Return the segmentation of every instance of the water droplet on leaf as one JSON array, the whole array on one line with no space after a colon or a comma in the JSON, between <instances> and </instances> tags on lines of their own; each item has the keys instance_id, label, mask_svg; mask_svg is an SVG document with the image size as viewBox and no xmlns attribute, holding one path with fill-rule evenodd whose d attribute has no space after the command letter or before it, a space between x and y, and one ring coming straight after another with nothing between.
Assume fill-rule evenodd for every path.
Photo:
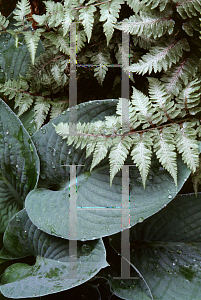
<instances>
[{"instance_id":1,"label":"water droplet on leaf","mask_svg":"<svg viewBox=\"0 0 201 300\"><path fill-rule=\"evenodd\" d=\"M53 156L57 155L56 154L56 149L53 149Z\"/></svg>"},{"instance_id":2,"label":"water droplet on leaf","mask_svg":"<svg viewBox=\"0 0 201 300\"><path fill-rule=\"evenodd\" d=\"M91 252L91 247L89 245L85 244L84 243L81 249L84 254L87 254Z\"/></svg>"},{"instance_id":3,"label":"water droplet on leaf","mask_svg":"<svg viewBox=\"0 0 201 300\"><path fill-rule=\"evenodd\" d=\"M141 217L138 219L138 223L140 223L144 221L144 219L145 218Z\"/></svg>"}]
</instances>

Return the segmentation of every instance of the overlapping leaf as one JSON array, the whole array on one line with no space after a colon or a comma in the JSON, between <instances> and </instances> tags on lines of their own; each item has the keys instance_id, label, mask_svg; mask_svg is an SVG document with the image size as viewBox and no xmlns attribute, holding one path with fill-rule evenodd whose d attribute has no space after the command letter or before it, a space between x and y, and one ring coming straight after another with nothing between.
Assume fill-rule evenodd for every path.
<instances>
[{"instance_id":1,"label":"overlapping leaf","mask_svg":"<svg viewBox=\"0 0 201 300\"><path fill-rule=\"evenodd\" d=\"M191 194L189 195L179 195L166 207L156 214L139 224L130 229L130 239L131 255L130 260L139 273L135 274L137 280L115 280L107 276L112 285L112 289L118 296L128 300L141 299L150 299L151 296L147 289L147 286L142 282L146 282L154 299L167 300L171 299L174 300L199 300L201 289L201 273L200 269L201 259L201 241L200 237L201 229L201 196L199 193L197 198ZM121 254L121 236L119 234L110 238L111 245ZM111 271L108 267L108 275ZM143 276L143 281L139 274Z\"/></svg>"},{"instance_id":2,"label":"overlapping leaf","mask_svg":"<svg viewBox=\"0 0 201 300\"><path fill-rule=\"evenodd\" d=\"M72 268L69 256L69 250L70 246L69 241L56 237L51 236L43 232L33 225L24 209L17 214L9 223L4 235L4 244L6 249L12 256L17 258L32 255L36 257L36 263L32 266L22 263L17 263L12 265L6 270L1 279L1 283L0 290L6 297L19 298L35 297L55 293L72 288L79 285L93 277L100 269L107 266L105 248L101 239L84 243L80 242L77 243L77 259L76 264L72 265L76 268L76 275Z\"/></svg>"},{"instance_id":3,"label":"overlapping leaf","mask_svg":"<svg viewBox=\"0 0 201 300\"><path fill-rule=\"evenodd\" d=\"M122 173L119 171L113 181L112 187L110 186L109 163L108 159L104 160L90 172L90 168L92 160L92 154L86 159L84 149L68 146L56 132L52 124L56 125L62 122L68 123L70 111L69 109L65 114L61 114L51 122L43 127L32 137L38 151L41 162L41 178L39 182L39 188L30 192L26 199L26 207L29 217L36 226L47 233L68 238L69 218L69 182L77 182L77 239L91 239L110 235L121 230ZM190 172L182 162L180 158L177 159L178 169L178 184L176 188L171 176L162 168L153 156L150 172L147 176L146 188L144 191L143 182L137 167L133 163L130 158L126 159L125 164L134 165L130 169L130 222L132 227L141 217L146 218L160 209L172 199L173 199L188 177ZM112 116L115 112L117 101L111 100L105 101L94 101L81 104L76 107L78 115L78 123L96 122L103 120L106 115ZM77 165L77 180L70 178L70 169L69 165Z\"/></svg>"},{"instance_id":4,"label":"overlapping leaf","mask_svg":"<svg viewBox=\"0 0 201 300\"><path fill-rule=\"evenodd\" d=\"M12 216L21 209L22 209L24 200L29 191L33 189L37 183L39 175L39 159L34 145L22 123L6 104L0 99L0 212L1 218L0 227L0 231L3 232Z\"/></svg>"}]
</instances>

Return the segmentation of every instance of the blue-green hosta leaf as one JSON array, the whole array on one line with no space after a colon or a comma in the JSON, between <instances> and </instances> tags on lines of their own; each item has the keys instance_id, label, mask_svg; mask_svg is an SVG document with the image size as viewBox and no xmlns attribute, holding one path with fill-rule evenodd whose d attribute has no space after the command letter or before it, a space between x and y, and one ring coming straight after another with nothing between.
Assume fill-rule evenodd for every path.
<instances>
[{"instance_id":1,"label":"blue-green hosta leaf","mask_svg":"<svg viewBox=\"0 0 201 300\"><path fill-rule=\"evenodd\" d=\"M149 287L154 299L167 300L200 300L201 286L201 194L199 193L197 199L193 194L183 195L179 195L161 211L139 224L130 229L130 242L131 252L130 261L137 269L141 274ZM116 294L124 299L134 300L138 299L148 299L142 297L140 286L137 280L134 283L133 280L122 280L112 280L112 289ZM111 237L110 242L114 249L121 253L121 236L118 234Z\"/></svg>"},{"instance_id":2,"label":"blue-green hosta leaf","mask_svg":"<svg viewBox=\"0 0 201 300\"><path fill-rule=\"evenodd\" d=\"M13 215L22 209L24 200L26 196L36 185L39 177L39 159L34 145L23 125L19 119L5 103L0 98L0 221L0 232L4 231L9 221Z\"/></svg>"},{"instance_id":3,"label":"blue-green hosta leaf","mask_svg":"<svg viewBox=\"0 0 201 300\"><path fill-rule=\"evenodd\" d=\"M6 297L17 298L36 297L55 293L75 287L87 281L108 265L106 261L106 253L102 239L93 241L77 243L77 264L75 265L77 269L77 274L72 273L69 263L69 241L57 237L51 236L43 232L33 225L28 216L24 208L10 221L4 235L4 244L6 249L17 258L32 255L36 256L36 263L32 266L22 263L17 263L12 265L6 270L1 279L1 283L0 290Z\"/></svg>"},{"instance_id":4,"label":"blue-green hosta leaf","mask_svg":"<svg viewBox=\"0 0 201 300\"><path fill-rule=\"evenodd\" d=\"M0 38L0 83L3 83L9 79L17 78L21 75L25 77L27 69L31 62L30 54L24 39L23 35L19 36L17 48L16 43L15 37L8 33L1 33ZM16 29L15 25L16 21L13 17L13 13L6 19L10 21L6 30L11 30ZM39 56L40 53L45 52L41 42L40 41L36 50L36 56Z\"/></svg>"},{"instance_id":5,"label":"blue-green hosta leaf","mask_svg":"<svg viewBox=\"0 0 201 300\"><path fill-rule=\"evenodd\" d=\"M51 124L68 123L70 110L68 110L37 131L32 137L39 154L41 165L41 169L39 185L37 189L30 192L26 199L26 208L29 216L33 223L42 230L50 234L61 236L69 239L69 179L70 167L63 165L78 165L77 170L77 240L103 237L121 231L122 171L118 172L114 179L111 188L110 185L109 162L107 158L90 172L90 168L92 160L91 154L86 160L84 149L76 148L72 146L68 146L65 141L57 134L53 125ZM125 164L133 164L130 168L130 218L131 226L135 225L141 217L146 218L159 210L176 196L190 174L190 170L186 167L179 156L177 160L178 166L177 189L172 178L160 165L156 159L152 159L151 168L147 178L145 191L138 169L130 159L125 160ZM110 116L115 115L116 107L118 100L105 100L103 101L93 101L81 104L76 107L78 115L76 120L81 123L93 122L105 119L105 115Z\"/></svg>"}]
</instances>

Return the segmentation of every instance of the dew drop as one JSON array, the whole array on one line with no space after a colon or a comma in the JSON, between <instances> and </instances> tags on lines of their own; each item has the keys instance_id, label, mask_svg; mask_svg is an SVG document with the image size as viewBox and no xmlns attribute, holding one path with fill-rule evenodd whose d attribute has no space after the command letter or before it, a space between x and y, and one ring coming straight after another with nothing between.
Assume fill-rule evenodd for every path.
<instances>
[{"instance_id":1,"label":"dew drop","mask_svg":"<svg viewBox=\"0 0 201 300\"><path fill-rule=\"evenodd\" d=\"M6 134L9 135L9 131L7 129Z\"/></svg>"},{"instance_id":2,"label":"dew drop","mask_svg":"<svg viewBox=\"0 0 201 300\"><path fill-rule=\"evenodd\" d=\"M71 154L71 149L69 149L68 152L68 154Z\"/></svg>"},{"instance_id":3,"label":"dew drop","mask_svg":"<svg viewBox=\"0 0 201 300\"><path fill-rule=\"evenodd\" d=\"M10 143L9 142L8 148L12 148L12 144Z\"/></svg>"},{"instance_id":4,"label":"dew drop","mask_svg":"<svg viewBox=\"0 0 201 300\"><path fill-rule=\"evenodd\" d=\"M78 109L80 107L77 105L76 104L75 109Z\"/></svg>"},{"instance_id":5,"label":"dew drop","mask_svg":"<svg viewBox=\"0 0 201 300\"><path fill-rule=\"evenodd\" d=\"M171 199L172 197L172 195L170 193L168 196L168 199Z\"/></svg>"},{"instance_id":6,"label":"dew drop","mask_svg":"<svg viewBox=\"0 0 201 300\"><path fill-rule=\"evenodd\" d=\"M57 155L56 154L56 149L53 149L53 156Z\"/></svg>"},{"instance_id":7,"label":"dew drop","mask_svg":"<svg viewBox=\"0 0 201 300\"><path fill-rule=\"evenodd\" d=\"M70 111L70 108L68 108L67 111Z\"/></svg>"},{"instance_id":8,"label":"dew drop","mask_svg":"<svg viewBox=\"0 0 201 300\"><path fill-rule=\"evenodd\" d=\"M85 244L84 243L81 249L84 254L87 254L91 252L91 247L89 245Z\"/></svg>"},{"instance_id":9,"label":"dew drop","mask_svg":"<svg viewBox=\"0 0 201 300\"><path fill-rule=\"evenodd\" d=\"M20 165L16 165L16 168L20 167L18 166Z\"/></svg>"},{"instance_id":10,"label":"dew drop","mask_svg":"<svg viewBox=\"0 0 201 300\"><path fill-rule=\"evenodd\" d=\"M33 152L33 147L31 143L30 142L29 147L31 152Z\"/></svg>"},{"instance_id":11,"label":"dew drop","mask_svg":"<svg viewBox=\"0 0 201 300\"><path fill-rule=\"evenodd\" d=\"M86 104L84 103L81 104L84 106L86 106Z\"/></svg>"},{"instance_id":12,"label":"dew drop","mask_svg":"<svg viewBox=\"0 0 201 300\"><path fill-rule=\"evenodd\" d=\"M44 135L46 133L46 129L43 129L42 132Z\"/></svg>"},{"instance_id":13,"label":"dew drop","mask_svg":"<svg viewBox=\"0 0 201 300\"><path fill-rule=\"evenodd\" d=\"M144 219L145 218L141 217L138 219L138 223L140 223L144 221Z\"/></svg>"},{"instance_id":14,"label":"dew drop","mask_svg":"<svg viewBox=\"0 0 201 300\"><path fill-rule=\"evenodd\" d=\"M56 164L52 163L52 168L55 169L55 165Z\"/></svg>"},{"instance_id":15,"label":"dew drop","mask_svg":"<svg viewBox=\"0 0 201 300\"><path fill-rule=\"evenodd\" d=\"M66 113L66 111L64 111L63 110L62 115L65 115Z\"/></svg>"}]
</instances>

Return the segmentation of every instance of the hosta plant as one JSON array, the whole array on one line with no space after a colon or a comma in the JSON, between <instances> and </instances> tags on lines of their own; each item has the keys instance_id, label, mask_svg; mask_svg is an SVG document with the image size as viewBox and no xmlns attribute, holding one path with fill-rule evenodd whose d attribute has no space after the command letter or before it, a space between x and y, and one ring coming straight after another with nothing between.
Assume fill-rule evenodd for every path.
<instances>
[{"instance_id":1,"label":"hosta plant","mask_svg":"<svg viewBox=\"0 0 201 300\"><path fill-rule=\"evenodd\" d=\"M91 299L118 299L199 300L201 291L201 196L198 190L200 175L199 157L200 149L200 42L199 37L201 4L199 0L180 1L136 0L82 1L45 1L45 11L40 15L32 14L32 2L21 0L9 18L0 15L0 78L1 84L0 119L0 229L2 236L0 256L1 270L0 297L5 298L40 298ZM130 76L131 98L104 97L104 100L84 101L74 107L68 107L72 63L80 67L77 78L86 91L92 80L91 74L84 67L93 68L95 77L100 84L110 87L109 96L119 90L121 79L120 73L108 69L114 64L120 64L124 73ZM122 228L123 192L123 165L129 165L129 207L128 211L129 225ZM122 234L130 229L130 259L122 257ZM197 197L193 194L179 194L192 172ZM76 22L77 61L72 61L72 48L70 30ZM74 227L77 236L71 239L71 200L77 205ZM122 261L130 265L130 278L122 278ZM126 34L130 35L129 54L122 41ZM76 180L76 199L71 199L71 185ZM71 166L76 166L76 178L71 179ZM91 99L99 99L98 94L93 86ZM76 254L71 254L71 246L77 240ZM77 124L70 123L73 112L77 115ZM129 113L126 123L123 114L124 107Z\"/></svg>"},{"instance_id":2,"label":"hosta plant","mask_svg":"<svg viewBox=\"0 0 201 300\"><path fill-rule=\"evenodd\" d=\"M4 246L0 253L2 263L10 260L10 266L2 273L0 290L3 295L9 298L26 298L43 296L71 289L80 285L87 281L93 286L93 280L99 280L105 278L110 284L112 291L122 299L150 299L168 299L171 294L172 299L199 299L199 280L201 256L199 238L201 228L200 223L200 193L197 198L192 194L175 197L191 173L190 169L183 163L181 157L177 158L178 171L177 186L171 176L160 164L157 159L153 157L146 183L145 189L137 166L130 167L130 211L131 259L130 263L133 270L130 274L136 279L114 279L120 277L118 260L110 262L110 267L106 259L106 252L103 242L109 235L109 242L116 252L120 254L121 242L121 205L122 175L119 170L110 187L110 180L109 163L107 158L90 172L90 168L93 158L91 154L86 160L84 149L69 146L55 131L55 127L62 122L68 122L70 109L44 126L30 138L22 123L6 104L1 100L1 184L1 213L2 217L1 232L5 231L3 239ZM77 277L71 276L69 269L69 196L70 169L69 165L77 165ZM118 101L112 99L103 101L93 101L81 104L77 106L78 122L102 122L106 116L114 116ZM35 262L30 265L26 263L26 256L35 256ZM15 259L22 258L20 262L15 263Z\"/></svg>"}]
</instances>

